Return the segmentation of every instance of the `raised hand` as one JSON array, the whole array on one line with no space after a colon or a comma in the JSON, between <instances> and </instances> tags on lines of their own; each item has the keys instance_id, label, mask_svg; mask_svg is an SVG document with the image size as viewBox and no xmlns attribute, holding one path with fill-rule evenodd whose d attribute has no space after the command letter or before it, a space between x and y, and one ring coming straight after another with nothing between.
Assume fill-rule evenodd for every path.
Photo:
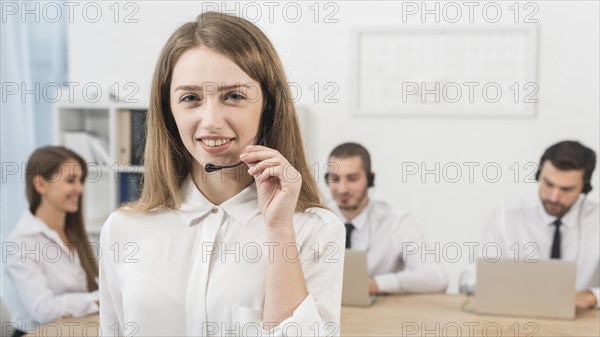
<instances>
[{"instance_id":1,"label":"raised hand","mask_svg":"<svg viewBox=\"0 0 600 337\"><path fill-rule=\"evenodd\" d=\"M299 172L276 150L266 147L258 145L251 145L246 148L246 152L240 155L241 160L245 162L250 168L248 173L254 177L257 185L258 198L259 206L264 217L267 226L271 229L279 229L283 226L291 225L302 183L302 178Z\"/></svg>"}]
</instances>

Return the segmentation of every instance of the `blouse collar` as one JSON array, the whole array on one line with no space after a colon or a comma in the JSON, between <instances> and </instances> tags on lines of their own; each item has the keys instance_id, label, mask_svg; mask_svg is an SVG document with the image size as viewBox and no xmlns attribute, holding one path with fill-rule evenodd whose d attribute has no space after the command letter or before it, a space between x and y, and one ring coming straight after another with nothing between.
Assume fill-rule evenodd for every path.
<instances>
[{"instance_id":1,"label":"blouse collar","mask_svg":"<svg viewBox=\"0 0 600 337\"><path fill-rule=\"evenodd\" d=\"M181 192L183 199L181 206L177 212L184 222L190 226L197 224L199 220L205 217L211 212L220 208L225 212L244 226L255 216L260 213L257 191L255 182L251 184L236 195L222 203L221 205L216 205L212 203L203 195L195 184L189 175L181 187Z\"/></svg>"}]
</instances>

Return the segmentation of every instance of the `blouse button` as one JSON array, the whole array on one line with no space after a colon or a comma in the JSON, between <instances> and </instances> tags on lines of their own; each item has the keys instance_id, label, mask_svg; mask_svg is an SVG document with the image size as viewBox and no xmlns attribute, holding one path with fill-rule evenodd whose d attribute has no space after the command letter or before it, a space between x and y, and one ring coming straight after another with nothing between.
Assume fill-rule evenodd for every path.
<instances>
[{"instance_id":1,"label":"blouse button","mask_svg":"<svg viewBox=\"0 0 600 337\"><path fill-rule=\"evenodd\" d=\"M217 207L213 207L212 212L213 213L217 213L219 210L219 208Z\"/></svg>"}]
</instances>

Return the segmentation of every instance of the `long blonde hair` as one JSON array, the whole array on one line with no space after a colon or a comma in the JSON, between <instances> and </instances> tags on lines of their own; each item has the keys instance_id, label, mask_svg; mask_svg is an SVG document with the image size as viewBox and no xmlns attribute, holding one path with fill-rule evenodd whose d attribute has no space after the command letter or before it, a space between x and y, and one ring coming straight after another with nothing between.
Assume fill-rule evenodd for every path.
<instances>
[{"instance_id":1,"label":"long blonde hair","mask_svg":"<svg viewBox=\"0 0 600 337\"><path fill-rule=\"evenodd\" d=\"M193 159L182 143L170 106L170 87L174 66L183 53L195 47L204 46L227 56L255 81L260 83L264 100L264 106L273 112L271 128L266 137L266 143L268 147L278 150L302 176L302 185L295 211L303 211L310 207L326 207L322 204L319 191L307 163L300 128L288 83L280 60L272 44L260 29L245 19L217 12L207 12L198 16L196 20L184 24L173 33L162 50L155 69L151 90L149 109L147 119L147 137L144 155L144 166L143 187L139 200L130 207L134 210L146 211L163 206L175 210L181 205L180 187L191 171ZM260 124L265 123L265 114L263 110Z\"/></svg>"},{"instance_id":2,"label":"long blonde hair","mask_svg":"<svg viewBox=\"0 0 600 337\"><path fill-rule=\"evenodd\" d=\"M80 166L82 171L81 182L84 183L87 176L87 165L83 158L74 152L62 146L48 146L40 148L33 152L28 160L25 183L26 193L29 204L29 210L34 216L41 203L42 199L41 195L35 188L33 182L35 177L39 175L46 181L52 180L56 174L60 174L60 166L67 160L76 160ZM76 212L66 214L65 223L65 233L71 244L75 244L75 248L80 258L80 263L86 275L88 291L93 291L98 289L98 285L95 280L99 273L94 250L91 246L85 229L82 211L83 195L79 198L78 207Z\"/></svg>"}]
</instances>

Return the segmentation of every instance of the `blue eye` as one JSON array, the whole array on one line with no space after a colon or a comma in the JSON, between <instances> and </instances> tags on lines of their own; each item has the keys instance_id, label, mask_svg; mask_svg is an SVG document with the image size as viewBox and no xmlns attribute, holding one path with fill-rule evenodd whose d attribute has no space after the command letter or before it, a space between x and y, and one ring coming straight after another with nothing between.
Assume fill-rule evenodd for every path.
<instances>
[{"instance_id":1,"label":"blue eye","mask_svg":"<svg viewBox=\"0 0 600 337\"><path fill-rule=\"evenodd\" d=\"M238 102L245 99L245 97L239 93L233 92L234 93L230 93L225 96L225 99L230 100L234 100L232 101Z\"/></svg>"},{"instance_id":2,"label":"blue eye","mask_svg":"<svg viewBox=\"0 0 600 337\"><path fill-rule=\"evenodd\" d=\"M197 95L193 95L192 94L188 95L185 95L185 96L181 98L180 102L189 102L198 101L200 100Z\"/></svg>"}]
</instances>

